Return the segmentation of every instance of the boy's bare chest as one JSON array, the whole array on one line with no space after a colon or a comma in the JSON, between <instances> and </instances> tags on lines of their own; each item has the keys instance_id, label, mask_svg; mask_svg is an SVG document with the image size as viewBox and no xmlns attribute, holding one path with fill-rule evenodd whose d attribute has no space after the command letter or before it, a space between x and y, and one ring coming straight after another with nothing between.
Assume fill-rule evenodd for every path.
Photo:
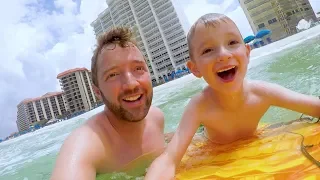
<instances>
[{"instance_id":1,"label":"boy's bare chest","mask_svg":"<svg viewBox=\"0 0 320 180\"><path fill-rule=\"evenodd\" d=\"M210 139L214 139L218 142L224 142L228 143L241 138L252 135L255 131L261 118L267 110L268 108L266 105L257 103L249 103L241 108L234 110L229 110L215 109L211 111L208 109L206 118L202 120L207 132Z\"/></svg>"}]
</instances>

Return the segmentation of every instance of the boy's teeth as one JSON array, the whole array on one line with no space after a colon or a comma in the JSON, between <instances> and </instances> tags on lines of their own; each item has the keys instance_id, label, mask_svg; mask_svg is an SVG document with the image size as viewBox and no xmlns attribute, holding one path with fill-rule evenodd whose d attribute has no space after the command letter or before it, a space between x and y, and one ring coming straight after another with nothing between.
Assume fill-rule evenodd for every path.
<instances>
[{"instance_id":1,"label":"boy's teeth","mask_svg":"<svg viewBox=\"0 0 320 180\"><path fill-rule=\"evenodd\" d=\"M138 97L139 99L141 95L135 95L137 96L133 96L125 98L124 99L124 100L129 101L134 101L138 99Z\"/></svg>"},{"instance_id":2,"label":"boy's teeth","mask_svg":"<svg viewBox=\"0 0 320 180\"><path fill-rule=\"evenodd\" d=\"M218 71L218 73L230 70L231 69L235 68L235 66L231 66L233 67L226 68Z\"/></svg>"}]
</instances>

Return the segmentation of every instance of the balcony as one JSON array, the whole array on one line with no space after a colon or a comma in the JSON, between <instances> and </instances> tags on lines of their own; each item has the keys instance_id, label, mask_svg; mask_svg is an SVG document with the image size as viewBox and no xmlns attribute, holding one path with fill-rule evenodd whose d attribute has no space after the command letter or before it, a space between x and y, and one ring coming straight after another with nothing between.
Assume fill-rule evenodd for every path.
<instances>
[{"instance_id":1,"label":"balcony","mask_svg":"<svg viewBox=\"0 0 320 180\"><path fill-rule=\"evenodd\" d=\"M162 10L158 10L159 13L156 14L158 14L158 18L161 19L168 15L168 14L172 14L170 13L174 12L174 9L171 5L171 7L165 10L163 8Z\"/></svg>"}]
</instances>

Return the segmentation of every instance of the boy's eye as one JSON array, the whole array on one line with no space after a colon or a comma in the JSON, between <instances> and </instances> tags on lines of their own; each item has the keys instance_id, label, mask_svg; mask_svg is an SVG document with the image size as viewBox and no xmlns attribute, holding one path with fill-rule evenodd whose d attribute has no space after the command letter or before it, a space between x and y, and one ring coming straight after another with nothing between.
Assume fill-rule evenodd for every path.
<instances>
[{"instance_id":1,"label":"boy's eye","mask_svg":"<svg viewBox=\"0 0 320 180\"><path fill-rule=\"evenodd\" d=\"M234 45L238 43L238 41L234 40L232 41L231 42L230 40L229 45Z\"/></svg>"},{"instance_id":2,"label":"boy's eye","mask_svg":"<svg viewBox=\"0 0 320 180\"><path fill-rule=\"evenodd\" d=\"M212 51L212 49L205 49L202 54L204 54L208 53Z\"/></svg>"}]
</instances>

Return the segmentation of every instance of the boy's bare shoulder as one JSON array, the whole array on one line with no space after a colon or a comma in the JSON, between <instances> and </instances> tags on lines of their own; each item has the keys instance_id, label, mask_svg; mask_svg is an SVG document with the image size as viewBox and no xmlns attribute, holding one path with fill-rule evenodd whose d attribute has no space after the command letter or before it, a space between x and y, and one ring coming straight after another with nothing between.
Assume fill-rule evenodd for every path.
<instances>
[{"instance_id":1,"label":"boy's bare shoulder","mask_svg":"<svg viewBox=\"0 0 320 180\"><path fill-rule=\"evenodd\" d=\"M253 80L249 82L251 89L255 92L264 94L269 95L271 93L277 93L278 91L283 89L283 87L282 86L277 84L264 81L258 80Z\"/></svg>"},{"instance_id":2,"label":"boy's bare shoulder","mask_svg":"<svg viewBox=\"0 0 320 180\"><path fill-rule=\"evenodd\" d=\"M208 99L209 101L210 97L209 99L210 95L209 91L211 89L208 87L207 86L204 90L197 94L192 97L188 105L188 106L192 106L192 109L193 107L196 111L198 108L198 110L202 109L203 110L206 106L207 108L207 106L209 102Z\"/></svg>"},{"instance_id":3,"label":"boy's bare shoulder","mask_svg":"<svg viewBox=\"0 0 320 180\"><path fill-rule=\"evenodd\" d=\"M252 81L248 81L249 88L251 92L256 94L257 95L267 96L271 92L275 85L274 84L263 81L257 80L250 80Z\"/></svg>"},{"instance_id":4,"label":"boy's bare shoulder","mask_svg":"<svg viewBox=\"0 0 320 180\"><path fill-rule=\"evenodd\" d=\"M285 88L277 84L263 81L259 81L255 80L250 82L249 85L252 93L262 100L263 100L263 102L270 105L274 103L277 99L277 98L285 95L286 93Z\"/></svg>"}]
</instances>

